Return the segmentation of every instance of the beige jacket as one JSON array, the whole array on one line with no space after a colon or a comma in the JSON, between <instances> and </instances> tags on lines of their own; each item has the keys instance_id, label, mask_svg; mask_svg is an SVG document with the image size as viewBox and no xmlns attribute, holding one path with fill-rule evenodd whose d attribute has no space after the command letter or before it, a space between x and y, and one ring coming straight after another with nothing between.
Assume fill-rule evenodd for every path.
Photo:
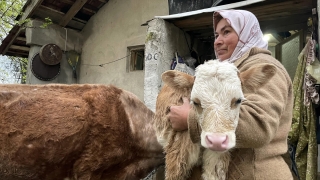
<instances>
[{"instance_id":1,"label":"beige jacket","mask_svg":"<svg viewBox=\"0 0 320 180\"><path fill-rule=\"evenodd\" d=\"M253 48L234 63L241 73L249 68L262 63L271 64L277 66L277 73L266 85L262 87L254 94L244 92L246 100L241 106L239 122L236 132L237 140L236 148L231 153L232 157L232 161L229 166L228 176L228 180L286 180L293 179L290 169L281 155L286 154L288 149L287 142L287 138L292 119L293 101L293 93L291 80L287 72L281 63L272 57L270 52L266 50L257 48Z\"/></svg>"}]
</instances>

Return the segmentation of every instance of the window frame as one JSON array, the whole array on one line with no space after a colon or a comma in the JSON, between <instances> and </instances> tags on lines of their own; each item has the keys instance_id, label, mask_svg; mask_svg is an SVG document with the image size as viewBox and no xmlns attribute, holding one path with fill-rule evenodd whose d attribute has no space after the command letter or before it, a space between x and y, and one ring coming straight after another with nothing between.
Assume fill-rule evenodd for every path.
<instances>
[{"instance_id":1,"label":"window frame","mask_svg":"<svg viewBox=\"0 0 320 180\"><path fill-rule=\"evenodd\" d=\"M127 47L127 63L126 68L127 72L133 72L140 71L144 71L145 67L145 55L144 57L145 49L145 45L139 45L135 46L131 46ZM134 65L133 65L137 59L137 56L139 52L140 52L143 51L142 65L142 69L136 69Z\"/></svg>"}]
</instances>

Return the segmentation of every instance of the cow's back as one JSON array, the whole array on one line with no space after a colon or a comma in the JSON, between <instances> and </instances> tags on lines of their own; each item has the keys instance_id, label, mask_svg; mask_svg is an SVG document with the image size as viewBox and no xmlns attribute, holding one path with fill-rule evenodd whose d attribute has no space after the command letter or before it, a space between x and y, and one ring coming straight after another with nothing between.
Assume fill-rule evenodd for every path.
<instances>
[{"instance_id":1,"label":"cow's back","mask_svg":"<svg viewBox=\"0 0 320 180\"><path fill-rule=\"evenodd\" d=\"M91 179L100 179L104 176L109 176L108 180L118 177L129 178L126 171L135 171L131 177L141 176L161 161L155 157L161 156L161 148L152 143L153 130L144 132L152 138L148 141L143 141L137 132L131 130L136 126L132 123L140 124L142 130L150 122L154 114L142 104L134 95L113 86L92 85L0 85L0 138L1 144L0 153L0 179L47 179L68 178ZM155 162L153 166L149 164L144 167L143 172L134 170L140 166L129 169L134 160L137 163L144 160L149 162L151 158ZM128 112L129 107L127 101L136 107L135 112L143 119L138 119ZM133 154L137 152L146 153L153 153L147 158L143 154L139 157ZM146 148L143 144L153 144L153 149Z\"/></svg>"}]
</instances>

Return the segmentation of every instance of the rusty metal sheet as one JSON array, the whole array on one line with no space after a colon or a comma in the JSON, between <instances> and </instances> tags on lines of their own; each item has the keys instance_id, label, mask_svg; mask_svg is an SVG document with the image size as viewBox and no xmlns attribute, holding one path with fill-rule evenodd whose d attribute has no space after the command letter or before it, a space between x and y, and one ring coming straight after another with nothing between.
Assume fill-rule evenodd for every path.
<instances>
[{"instance_id":1,"label":"rusty metal sheet","mask_svg":"<svg viewBox=\"0 0 320 180\"><path fill-rule=\"evenodd\" d=\"M40 57L43 62L48 65L57 65L55 64L61 63L60 62L62 58L62 51L59 46L58 46L55 44L45 44L47 45L43 45L40 50Z\"/></svg>"}]
</instances>

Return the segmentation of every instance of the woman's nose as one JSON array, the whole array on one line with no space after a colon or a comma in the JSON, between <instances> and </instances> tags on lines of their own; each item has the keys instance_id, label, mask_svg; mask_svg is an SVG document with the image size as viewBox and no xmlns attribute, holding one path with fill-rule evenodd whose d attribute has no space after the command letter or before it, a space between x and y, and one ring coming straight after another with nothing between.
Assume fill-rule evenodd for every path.
<instances>
[{"instance_id":1,"label":"woman's nose","mask_svg":"<svg viewBox=\"0 0 320 180\"><path fill-rule=\"evenodd\" d=\"M216 46L221 45L223 41L222 40L219 35L215 40L214 42L214 46Z\"/></svg>"}]
</instances>

